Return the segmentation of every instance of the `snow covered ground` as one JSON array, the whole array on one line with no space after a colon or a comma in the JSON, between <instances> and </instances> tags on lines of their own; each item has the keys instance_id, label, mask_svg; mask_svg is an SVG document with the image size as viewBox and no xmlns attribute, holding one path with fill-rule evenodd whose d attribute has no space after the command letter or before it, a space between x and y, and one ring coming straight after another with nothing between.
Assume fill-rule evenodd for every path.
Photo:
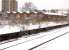
<instances>
[{"instance_id":1,"label":"snow covered ground","mask_svg":"<svg viewBox=\"0 0 69 50\"><path fill-rule=\"evenodd\" d=\"M0 35L3 34L9 33L18 32L22 30L23 32L23 25L16 25L14 26L6 25L4 26L0 26ZM67 24L65 23L57 23L59 24L52 22L47 22L45 23L46 22L40 24L40 28L49 27L58 25ZM30 24L28 25L24 25L24 30L30 30L39 28L39 24L35 24L35 25Z\"/></svg>"},{"instance_id":2,"label":"snow covered ground","mask_svg":"<svg viewBox=\"0 0 69 50\"><path fill-rule=\"evenodd\" d=\"M69 33L65 35L52 41L41 46L33 50L69 50Z\"/></svg>"},{"instance_id":3,"label":"snow covered ground","mask_svg":"<svg viewBox=\"0 0 69 50\"><path fill-rule=\"evenodd\" d=\"M0 35L3 34L9 33L16 32L20 31L20 27L14 26L4 25L6 26L0 26Z\"/></svg>"},{"instance_id":4,"label":"snow covered ground","mask_svg":"<svg viewBox=\"0 0 69 50\"><path fill-rule=\"evenodd\" d=\"M44 22L40 24L40 28L49 27L59 25L65 24L63 23L58 23L58 24L54 22L48 22L46 23ZM34 25L31 24L25 27L27 29L25 30L30 30L39 28L39 24L36 24Z\"/></svg>"},{"instance_id":5,"label":"snow covered ground","mask_svg":"<svg viewBox=\"0 0 69 50\"><path fill-rule=\"evenodd\" d=\"M66 33L66 32L69 32L69 26L63 27L63 28L58 28L53 30L51 30L47 32L42 32L36 35L36 36L34 36L32 35L26 38L24 37L19 38L19 40L12 42L0 45L0 50L3 49L3 50L27 50L44 42L49 40L59 35ZM57 50L58 49L58 50L63 50L63 47L65 46L66 49L65 50L67 50L68 47L67 45L69 44L69 41L68 41L69 39L68 38L69 38L68 34L69 35L69 33L57 39L52 41L53 42L48 43L36 48L32 50ZM66 35L68 35L66 36ZM66 37L68 37L66 38ZM64 44L66 44L64 45ZM67 42L68 41L68 42ZM51 45L50 44L51 44ZM67 46L67 47L66 46ZM51 49L50 49L51 48Z\"/></svg>"}]
</instances>

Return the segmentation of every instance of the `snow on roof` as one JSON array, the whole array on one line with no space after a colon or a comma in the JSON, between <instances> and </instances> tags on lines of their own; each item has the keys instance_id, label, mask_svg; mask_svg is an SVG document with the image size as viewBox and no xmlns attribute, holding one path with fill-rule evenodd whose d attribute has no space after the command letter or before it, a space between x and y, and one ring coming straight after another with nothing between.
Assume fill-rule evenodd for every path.
<instances>
[{"instance_id":1,"label":"snow on roof","mask_svg":"<svg viewBox=\"0 0 69 50\"><path fill-rule=\"evenodd\" d=\"M30 11L26 11L26 13L30 13Z\"/></svg>"},{"instance_id":2,"label":"snow on roof","mask_svg":"<svg viewBox=\"0 0 69 50\"><path fill-rule=\"evenodd\" d=\"M47 12L44 14L55 15L66 16L65 14L59 13L55 13Z\"/></svg>"},{"instance_id":3,"label":"snow on roof","mask_svg":"<svg viewBox=\"0 0 69 50\"><path fill-rule=\"evenodd\" d=\"M17 13L14 11L12 11L12 13Z\"/></svg>"},{"instance_id":4,"label":"snow on roof","mask_svg":"<svg viewBox=\"0 0 69 50\"><path fill-rule=\"evenodd\" d=\"M38 12L33 12L36 13Z\"/></svg>"}]
</instances>

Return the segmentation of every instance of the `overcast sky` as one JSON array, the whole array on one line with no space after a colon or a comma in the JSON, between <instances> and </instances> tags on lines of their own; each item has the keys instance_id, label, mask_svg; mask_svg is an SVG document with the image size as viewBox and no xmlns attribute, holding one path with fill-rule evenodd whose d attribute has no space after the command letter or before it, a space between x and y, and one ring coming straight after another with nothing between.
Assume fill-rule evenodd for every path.
<instances>
[{"instance_id":1,"label":"overcast sky","mask_svg":"<svg viewBox=\"0 0 69 50\"><path fill-rule=\"evenodd\" d=\"M29 1L34 3L35 7L36 5L38 9L54 9L52 8L60 9L64 9L69 8L69 0L17 0L18 2L18 8L19 8L23 5L21 4L25 4L23 3ZM0 1L0 11L1 9L1 0Z\"/></svg>"}]
</instances>

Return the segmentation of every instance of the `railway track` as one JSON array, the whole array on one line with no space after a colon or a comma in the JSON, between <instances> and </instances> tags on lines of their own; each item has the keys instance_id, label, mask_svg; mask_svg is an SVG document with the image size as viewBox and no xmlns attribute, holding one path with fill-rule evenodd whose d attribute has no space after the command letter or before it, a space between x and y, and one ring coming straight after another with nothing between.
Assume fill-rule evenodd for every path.
<instances>
[{"instance_id":1,"label":"railway track","mask_svg":"<svg viewBox=\"0 0 69 50\"><path fill-rule=\"evenodd\" d=\"M29 40L24 42L19 43L15 45L12 45L8 47L6 47L0 50L3 50L11 47L16 46L23 43L27 43L27 42L31 41L42 38L43 37L47 36L47 33L45 36L45 34L41 36L34 39ZM66 33L62 34L54 38L42 43L41 44L34 47L29 50L32 50L34 48L35 48L45 43L55 39L61 36L62 35L64 35ZM64 28L61 29L57 30L56 30L52 32L49 32L52 34L58 32L62 30L64 30ZM50 35L49 34L49 36L50 36Z\"/></svg>"},{"instance_id":2,"label":"railway track","mask_svg":"<svg viewBox=\"0 0 69 50\"><path fill-rule=\"evenodd\" d=\"M49 40L42 43L31 48L28 50L32 50L37 48L44 44L48 43L60 37L69 33L69 32L67 32L65 33L60 35Z\"/></svg>"},{"instance_id":3,"label":"railway track","mask_svg":"<svg viewBox=\"0 0 69 50\"><path fill-rule=\"evenodd\" d=\"M29 35L33 34L37 34L37 33L46 31L54 29L59 28L66 26L68 26L69 24L63 24L65 25L60 25L51 27L41 28L37 29L29 30L18 32L7 34L0 35L0 42L7 40L18 38L24 36L28 34Z\"/></svg>"},{"instance_id":4,"label":"railway track","mask_svg":"<svg viewBox=\"0 0 69 50\"><path fill-rule=\"evenodd\" d=\"M18 38L14 39L13 39L2 42L0 42L0 45L5 44L11 42L13 42L19 40ZM47 35L42 35L44 36L40 36L43 37ZM36 39L40 38L39 36L38 38L34 38ZM34 40L33 38L32 40ZM50 30L49 29L49 31L50 31ZM46 30L46 32L47 32L47 31Z\"/></svg>"},{"instance_id":5,"label":"railway track","mask_svg":"<svg viewBox=\"0 0 69 50\"><path fill-rule=\"evenodd\" d=\"M7 43L12 42L19 40L18 38L14 38L16 39L7 40L3 42L0 42L0 45ZM48 31L50 31L49 29ZM39 36L39 38L40 38L40 37Z\"/></svg>"},{"instance_id":6,"label":"railway track","mask_svg":"<svg viewBox=\"0 0 69 50\"><path fill-rule=\"evenodd\" d=\"M7 40L3 42L0 42L0 46L1 44L9 43L9 42L17 41L18 40L18 38L15 38L15 39L10 39L10 40ZM51 28L46 28L46 29L49 29L47 30L48 31L55 28L54 27L51 27ZM59 28L59 27L58 27ZM45 28L44 28L45 29ZM46 31L46 30L45 30ZM26 35L25 36L26 36Z\"/></svg>"}]
</instances>

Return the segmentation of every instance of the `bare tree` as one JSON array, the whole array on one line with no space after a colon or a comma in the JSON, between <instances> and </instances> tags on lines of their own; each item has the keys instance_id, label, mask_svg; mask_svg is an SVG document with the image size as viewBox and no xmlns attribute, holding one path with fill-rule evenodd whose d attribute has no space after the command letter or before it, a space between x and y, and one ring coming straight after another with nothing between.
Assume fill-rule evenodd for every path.
<instances>
[{"instance_id":1,"label":"bare tree","mask_svg":"<svg viewBox=\"0 0 69 50\"><path fill-rule=\"evenodd\" d=\"M24 6L23 4L21 10L23 12L28 11L32 11L36 9L37 9L35 5L31 2L26 2L25 4L24 2Z\"/></svg>"},{"instance_id":2,"label":"bare tree","mask_svg":"<svg viewBox=\"0 0 69 50\"><path fill-rule=\"evenodd\" d=\"M52 13L56 13L58 11L54 9L51 10Z\"/></svg>"}]
</instances>

